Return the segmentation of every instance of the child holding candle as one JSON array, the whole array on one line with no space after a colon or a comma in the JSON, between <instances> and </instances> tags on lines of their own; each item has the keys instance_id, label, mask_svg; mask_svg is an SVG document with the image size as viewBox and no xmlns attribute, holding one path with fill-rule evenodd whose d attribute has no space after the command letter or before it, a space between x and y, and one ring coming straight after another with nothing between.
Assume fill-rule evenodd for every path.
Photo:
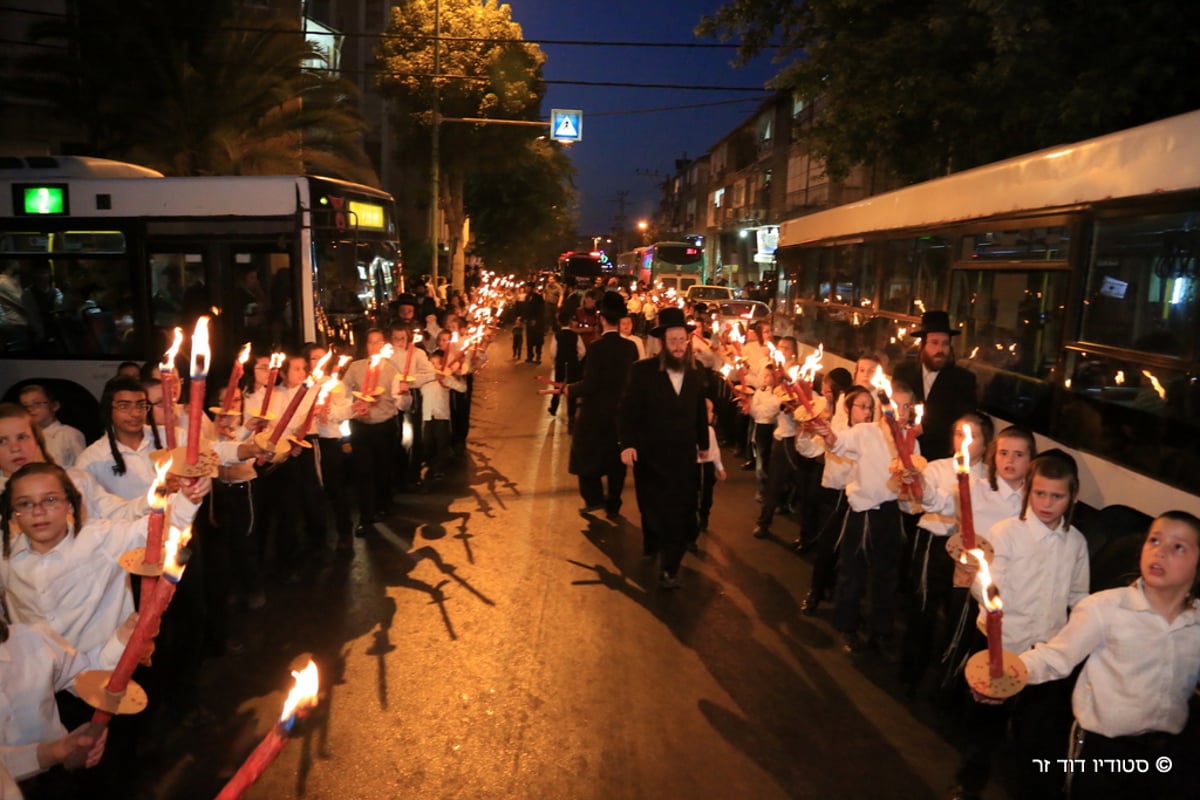
<instances>
[{"instance_id":1,"label":"child holding candle","mask_svg":"<svg viewBox=\"0 0 1200 800\"><path fill-rule=\"evenodd\" d=\"M465 392L466 385L459 377L443 372L445 359L442 351L435 351L429 359L433 367L439 374L436 380L426 385L423 391L423 437L427 470L426 478L436 480L444 478L444 469L451 456L450 423L450 392Z\"/></svg>"},{"instance_id":2,"label":"child holding candle","mask_svg":"<svg viewBox=\"0 0 1200 800\"><path fill-rule=\"evenodd\" d=\"M396 393L387 390L397 387L398 372L390 360L382 359L378 366L376 387L386 389L371 402L356 399L352 406L350 425L352 446L352 464L359 495L360 519L355 535L366 536L371 524L385 518L391 512L398 438L396 424L398 410ZM385 332L373 327L366 334L366 358L352 362L346 370L344 380L347 392L363 394L367 387L367 374L372 356L381 355L385 342Z\"/></svg>"},{"instance_id":3,"label":"child holding candle","mask_svg":"<svg viewBox=\"0 0 1200 800\"><path fill-rule=\"evenodd\" d=\"M893 456L889 440L880 424L855 424L837 433L823 420L817 420L813 428L824 440L831 453L852 459L854 463L846 488L848 508L842 526L836 595L835 624L840 633L843 650L849 653L861 651L865 645L858 633L861 600L867 589L868 577L871 583L871 607L868 644L890 658L903 536L897 490L892 487L890 466ZM852 423L873 420L875 402L869 392L849 392L846 398ZM912 401L912 391L898 385L893 388L893 398L897 405Z\"/></svg>"},{"instance_id":4,"label":"child holding candle","mask_svg":"<svg viewBox=\"0 0 1200 800\"><path fill-rule=\"evenodd\" d=\"M714 426L714 404L710 398L705 398L709 435L709 448L697 456L700 473L699 485L700 489L695 532L696 536L707 531L713 500L713 492L716 482L726 480L727 474L724 468ZM689 551L697 552L696 539L692 539L688 544Z\"/></svg>"},{"instance_id":5,"label":"child holding candle","mask_svg":"<svg viewBox=\"0 0 1200 800\"><path fill-rule=\"evenodd\" d=\"M1067 611L1088 595L1090 573L1087 545L1083 535L1070 524L1079 482L1074 459L1058 450L1045 452L1031 461L1021 515L998 523L985 534L995 552L989 569L1004 606L1003 648L1020 654L1038 642L1050 641L1067 622ZM978 705L973 707L974 724L959 776L964 796L978 796L988 781L993 754L1010 726L1016 764L1030 765L1032 758L1056 758L1064 756L1058 743L1065 741L1069 721L1065 717L1065 693L1062 684L1048 683L1024 690L1013 703L998 707ZM1060 775L1021 772L1015 795L1023 797L1053 796ZM981 608L973 652L986 648L987 611ZM977 581L971 591L981 601Z\"/></svg>"},{"instance_id":6,"label":"child holding candle","mask_svg":"<svg viewBox=\"0 0 1200 800\"><path fill-rule=\"evenodd\" d=\"M326 370L329 376L317 389L319 398L324 395L324 402L319 404L314 420L313 435L308 438L314 445L314 457L319 465L321 481L327 503L333 514L337 536L336 547L340 552L353 552L353 528L349 492L346 484L347 456L342 447L342 426L350 417L353 404L341 380L337 366L332 360ZM328 351L317 344L309 344L303 349L311 372ZM393 346L396 351L395 336L393 332Z\"/></svg>"},{"instance_id":7,"label":"child holding candle","mask_svg":"<svg viewBox=\"0 0 1200 800\"><path fill-rule=\"evenodd\" d=\"M945 546L947 540L958 528L958 492L955 457L950 457L929 462L921 476L923 488L922 504L924 511L919 520L913 547L914 561L912 569L913 601L903 644L900 677L909 695L913 695L934 653L939 616L948 624L957 618L953 601L953 576L955 565ZM982 481L987 473L984 458L992 439L993 425L991 417L971 412L954 422L954 452L961 451L964 439L963 426L968 426L971 432L969 472L974 481Z\"/></svg>"},{"instance_id":8,"label":"child holding candle","mask_svg":"<svg viewBox=\"0 0 1200 800\"><path fill-rule=\"evenodd\" d=\"M1185 511L1168 511L1154 520L1146 536L1140 556L1140 579L1130 586L1096 593L1078 602L1067 623L1053 638L1021 654L1031 686L1068 677L1085 658L1072 695L1074 723L1070 756L1093 766L1096 759L1144 759L1152 765L1146 773L1091 769L1072 775L1072 798L1189 797L1169 779L1188 767L1193 755L1182 748L1178 735L1187 724L1190 699L1200 679L1200 608L1196 602L1200 582L1200 519ZM1163 772L1157 759L1170 757L1175 769ZM1033 766L1027 761L1020 766L1028 771Z\"/></svg>"}]
</instances>

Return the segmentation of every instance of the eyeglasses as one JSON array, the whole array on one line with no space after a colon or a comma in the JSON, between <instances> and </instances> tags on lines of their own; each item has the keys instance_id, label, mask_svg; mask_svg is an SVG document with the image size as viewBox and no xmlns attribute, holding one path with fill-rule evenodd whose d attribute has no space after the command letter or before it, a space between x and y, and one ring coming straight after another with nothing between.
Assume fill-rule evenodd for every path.
<instances>
[{"instance_id":1,"label":"eyeglasses","mask_svg":"<svg viewBox=\"0 0 1200 800\"><path fill-rule=\"evenodd\" d=\"M43 400L38 401L33 401L20 404L27 411L31 411L38 408L49 406L49 401Z\"/></svg>"},{"instance_id":2,"label":"eyeglasses","mask_svg":"<svg viewBox=\"0 0 1200 800\"><path fill-rule=\"evenodd\" d=\"M852 404L853 408L861 410L873 410L874 408L873 403L861 404L863 403L856 403Z\"/></svg>"},{"instance_id":3,"label":"eyeglasses","mask_svg":"<svg viewBox=\"0 0 1200 800\"><path fill-rule=\"evenodd\" d=\"M117 401L112 404L113 409L123 412L134 411L145 412L155 404L145 401Z\"/></svg>"},{"instance_id":4,"label":"eyeglasses","mask_svg":"<svg viewBox=\"0 0 1200 800\"><path fill-rule=\"evenodd\" d=\"M48 513L53 513L60 505L66 501L65 497L57 495L50 495L38 501L24 499L16 501L13 505L14 511L19 515L25 515L32 514L35 509L40 509Z\"/></svg>"}]
</instances>

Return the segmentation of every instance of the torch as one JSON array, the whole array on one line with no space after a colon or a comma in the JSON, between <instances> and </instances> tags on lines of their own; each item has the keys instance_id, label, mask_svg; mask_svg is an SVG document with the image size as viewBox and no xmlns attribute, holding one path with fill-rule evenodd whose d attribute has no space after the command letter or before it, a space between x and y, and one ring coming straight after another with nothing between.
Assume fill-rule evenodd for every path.
<instances>
[{"instance_id":1,"label":"torch","mask_svg":"<svg viewBox=\"0 0 1200 800\"><path fill-rule=\"evenodd\" d=\"M202 316L197 319L191 342L190 376L191 382L189 401L189 421L186 460L188 466L193 467L197 465L200 453L199 447L204 398L207 374L211 360L208 336L208 316Z\"/></svg>"},{"instance_id":2,"label":"torch","mask_svg":"<svg viewBox=\"0 0 1200 800\"><path fill-rule=\"evenodd\" d=\"M271 355L269 362L269 376L264 389L263 397L259 413L255 416L260 419L270 420L271 416L269 412L270 402L274 388L278 378L278 374L284 362L285 354L281 352L276 352Z\"/></svg>"},{"instance_id":3,"label":"torch","mask_svg":"<svg viewBox=\"0 0 1200 800\"><path fill-rule=\"evenodd\" d=\"M291 671L296 683L285 702L279 719L217 796L215 800L238 800L244 793L265 771L280 753L289 739L297 720L304 717L317 703L319 688L319 677L315 662L310 661L303 670Z\"/></svg>"},{"instance_id":4,"label":"torch","mask_svg":"<svg viewBox=\"0 0 1200 800\"><path fill-rule=\"evenodd\" d=\"M234 362L226 388L223 394L220 407L210 407L210 412L215 413L227 414L231 411L234 396L237 389L237 385L244 373L244 365L248 360L250 353L251 346L248 341L243 346L236 361Z\"/></svg>"},{"instance_id":5,"label":"torch","mask_svg":"<svg viewBox=\"0 0 1200 800\"><path fill-rule=\"evenodd\" d=\"M904 470L911 471L915 470L911 444L901 429L890 402L891 384L883 373L882 367L877 366L875 374L872 379L871 386L876 389L882 410L881 421L890 433L895 444L898 459ZM914 500L920 501L923 496L922 485L919 480L907 486Z\"/></svg>"},{"instance_id":6,"label":"torch","mask_svg":"<svg viewBox=\"0 0 1200 800\"><path fill-rule=\"evenodd\" d=\"M963 435L960 450L955 455L955 466L958 494L959 531L949 538L946 543L946 550L957 564L967 564L963 559L964 552L973 552L977 550L986 554L986 561L990 562L994 552L991 544L985 539L976 535L971 492L970 461L969 449L973 439L970 425L965 423L961 426ZM972 578L969 572L956 566L953 584L961 589L971 585Z\"/></svg>"},{"instance_id":7,"label":"torch","mask_svg":"<svg viewBox=\"0 0 1200 800\"><path fill-rule=\"evenodd\" d=\"M1003 609L998 590L992 582L987 559L983 550L975 549L963 554L963 564L970 557L979 565L977 576L986 613L987 650L972 655L965 665L964 676L972 690L987 697L999 699L1010 697L1021 691L1028 679L1026 667L1017 655L1003 649L1002 632Z\"/></svg>"}]
</instances>

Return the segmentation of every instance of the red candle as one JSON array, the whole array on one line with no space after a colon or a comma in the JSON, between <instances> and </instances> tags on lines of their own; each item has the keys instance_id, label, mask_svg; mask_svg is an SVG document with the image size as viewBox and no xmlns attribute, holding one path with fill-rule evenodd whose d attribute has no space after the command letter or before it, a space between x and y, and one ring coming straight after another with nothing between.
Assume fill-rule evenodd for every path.
<instances>
[{"instance_id":1,"label":"red candle","mask_svg":"<svg viewBox=\"0 0 1200 800\"><path fill-rule=\"evenodd\" d=\"M264 391L262 403L258 416L264 418L268 416L270 401L275 384L278 378L278 374L283 362L284 357L284 353L273 353L269 362L269 376Z\"/></svg>"},{"instance_id":2,"label":"red candle","mask_svg":"<svg viewBox=\"0 0 1200 800\"><path fill-rule=\"evenodd\" d=\"M162 394L163 416L163 424L167 450L173 450L177 445L174 396L174 387L175 377L174 372L160 369Z\"/></svg>"},{"instance_id":3,"label":"red candle","mask_svg":"<svg viewBox=\"0 0 1200 800\"><path fill-rule=\"evenodd\" d=\"M970 425L963 423L963 439L960 452L955 455L959 500L959 523L963 549L970 550L976 548L976 537L974 525L970 485L969 447L972 441Z\"/></svg>"},{"instance_id":4,"label":"red candle","mask_svg":"<svg viewBox=\"0 0 1200 800\"><path fill-rule=\"evenodd\" d=\"M164 571L164 580L157 581L151 594L143 598L138 620L119 661L110 676L105 688L108 693L119 696L126 690L137 665L144 657L157 634L162 615L170 603L185 566L179 557L179 551L190 538L190 529L180 529L172 527L170 538L167 544L167 567ZM98 709L93 713L92 724L93 728L105 726L112 717L112 713Z\"/></svg>"},{"instance_id":5,"label":"red candle","mask_svg":"<svg viewBox=\"0 0 1200 800\"><path fill-rule=\"evenodd\" d=\"M174 401L174 389L176 362L177 355L183 340L182 328L174 327L173 341L171 346L165 354L159 366L162 391L162 398L164 418L164 425L167 449L172 450L176 447L175 412Z\"/></svg>"},{"instance_id":6,"label":"red candle","mask_svg":"<svg viewBox=\"0 0 1200 800\"><path fill-rule=\"evenodd\" d=\"M201 316L197 321L192 338L191 347L191 391L189 399L189 421L187 451L187 465L194 465L198 462L200 433L207 372L211 358L208 340L208 316Z\"/></svg>"},{"instance_id":7,"label":"red candle","mask_svg":"<svg viewBox=\"0 0 1200 800\"><path fill-rule=\"evenodd\" d=\"M215 800L238 800L244 793L266 770L282 750L297 719L305 714L316 704L318 693L318 676L315 663L310 662L304 670L291 672L297 681L286 701L280 718L219 793Z\"/></svg>"},{"instance_id":8,"label":"red candle","mask_svg":"<svg viewBox=\"0 0 1200 800\"><path fill-rule=\"evenodd\" d=\"M308 385L306 381L298 387L296 393L291 400L268 440L272 446L279 441L306 394L308 389Z\"/></svg>"},{"instance_id":9,"label":"red candle","mask_svg":"<svg viewBox=\"0 0 1200 800\"><path fill-rule=\"evenodd\" d=\"M169 458L160 466L156 466L156 479L148 491L147 500L150 507L146 545L144 551L143 564L149 566L161 564L162 555L162 536L165 518L166 500L164 489L165 480L173 462ZM142 606L145 605L158 579L153 576L142 576L140 597Z\"/></svg>"},{"instance_id":10,"label":"red candle","mask_svg":"<svg viewBox=\"0 0 1200 800\"><path fill-rule=\"evenodd\" d=\"M221 408L223 413L227 413L231 410L233 398L235 394L238 383L243 375L245 362L248 360L250 352L250 343L246 342L243 347L238 358L233 365L228 383L223 396Z\"/></svg>"},{"instance_id":11,"label":"red candle","mask_svg":"<svg viewBox=\"0 0 1200 800\"><path fill-rule=\"evenodd\" d=\"M989 674L992 679L1000 678L1004 675L1003 654L1002 625L1003 612L997 600L994 608L989 604L986 615L986 628L988 644L989 666ZM996 590L992 586L990 590L994 595Z\"/></svg>"},{"instance_id":12,"label":"red candle","mask_svg":"<svg viewBox=\"0 0 1200 800\"><path fill-rule=\"evenodd\" d=\"M414 341L409 346L405 361L404 372L401 380L407 381L411 381L412 375L411 368L412 362L416 347L416 343L420 341L420 335L418 334L414 337Z\"/></svg>"}]
</instances>

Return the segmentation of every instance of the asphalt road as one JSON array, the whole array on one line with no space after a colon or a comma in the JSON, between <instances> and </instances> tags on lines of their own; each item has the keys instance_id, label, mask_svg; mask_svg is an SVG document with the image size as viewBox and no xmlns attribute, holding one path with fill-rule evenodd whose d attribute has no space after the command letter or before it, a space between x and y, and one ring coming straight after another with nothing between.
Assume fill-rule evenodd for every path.
<instances>
[{"instance_id":1,"label":"asphalt road","mask_svg":"<svg viewBox=\"0 0 1200 800\"><path fill-rule=\"evenodd\" d=\"M290 681L287 664L300 653L313 652L321 671L322 703L246 797L253 798L801 798L922 798L943 796L958 760L930 708L903 700L892 667L871 656L848 657L839 650L827 616L805 617L799 611L811 566L787 547L798 529L790 518L776 520L776 541L750 538L756 509L752 473L738 471L726 451L731 480L719 485L709 532L701 537L702 554L685 558L682 591L659 590L652 567L640 561L640 531L631 480L621 521L581 515L574 479L566 470L570 442L564 417L550 418L532 376L549 373L549 365L510 364L503 338L493 349L494 362L478 375L468 461L440 490L402 496L398 515L356 546L354 557L311 566L300 584L271 584L267 608L236 620L245 651L205 662L200 698L214 722L189 729L167 725L159 734L160 749L140 770L144 797L211 798L277 716Z\"/></svg>"}]
</instances>

